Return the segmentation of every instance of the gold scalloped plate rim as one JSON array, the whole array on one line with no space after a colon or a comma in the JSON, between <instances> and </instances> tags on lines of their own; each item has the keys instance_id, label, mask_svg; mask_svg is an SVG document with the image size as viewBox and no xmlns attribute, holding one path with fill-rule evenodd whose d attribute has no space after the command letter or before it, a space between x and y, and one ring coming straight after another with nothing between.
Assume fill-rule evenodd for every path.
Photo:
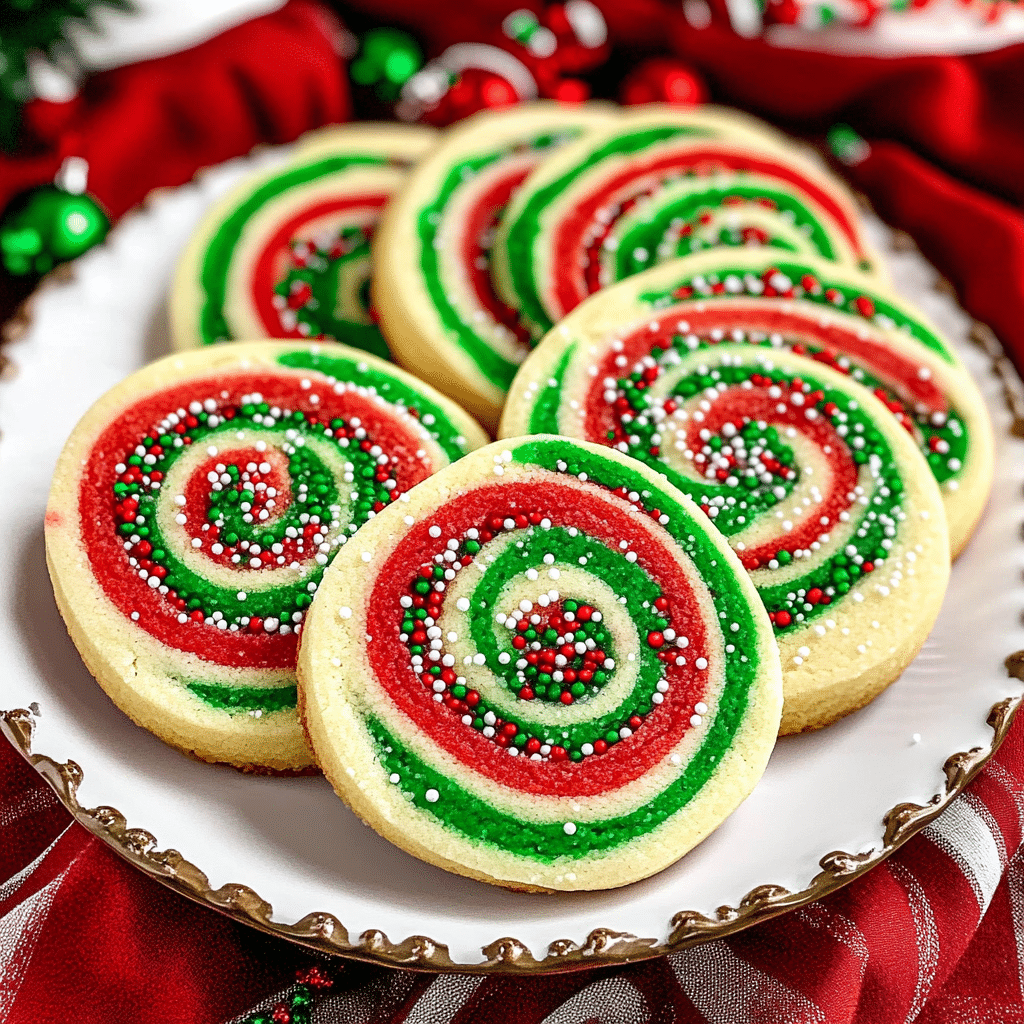
<instances>
[{"instance_id":1,"label":"gold scalloped plate rim","mask_svg":"<svg viewBox=\"0 0 1024 1024\"><path fill-rule=\"evenodd\" d=\"M384 966L432 972L523 975L564 972L600 966L616 966L666 955L704 942L725 937L819 899L855 880L877 866L936 818L966 788L1004 742L1024 696L1008 696L991 707L986 723L994 730L991 745L953 754L944 761L945 792L935 794L927 804L899 803L884 814L882 848L857 855L833 850L818 861L821 869L806 888L795 893L773 884L758 885L743 896L736 907L719 906L714 919L695 911L679 911L670 918L671 934L665 943L606 928L593 929L582 944L566 939L552 941L544 958L537 960L526 944L512 937L500 937L482 948L483 961L472 965L453 961L445 944L418 934L393 943L381 930L366 930L353 942L343 924L330 912L312 912L291 926L270 920L274 908L249 886L230 882L213 891L204 872L174 849L158 850L156 837L142 828L130 828L121 812L109 806L85 808L78 802L77 791L85 774L75 761L63 763L32 751L33 713L24 709L0 711L0 730L37 771L76 820L130 864L177 893L240 922L318 952ZM1024 651L1014 652L1005 661L1009 676L1024 681Z\"/></svg>"},{"instance_id":2,"label":"gold scalloped plate rim","mask_svg":"<svg viewBox=\"0 0 1024 1024\"><path fill-rule=\"evenodd\" d=\"M75 761L63 763L32 751L33 713L27 709L0 710L0 731L38 772L72 816L123 859L172 891L241 923L318 952L377 965L433 973L536 975L622 965L659 957L732 934L818 900L869 872L935 819L967 787L1004 742L1024 695L1005 697L991 707L986 723L994 730L990 745L952 754L944 761L945 791L934 795L927 804L899 803L883 815L882 847L858 855L835 850L819 859L820 871L803 891L792 892L779 885L763 884L748 891L735 907L719 906L713 919L697 911L682 910L671 916L669 938L664 942L602 927L592 930L581 944L565 938L551 942L546 955L538 961L524 942L512 937L499 937L481 949L484 960L473 965L451 960L447 945L419 934L394 943L379 929L366 930L353 942L343 924L329 912L311 912L292 925L271 921L273 907L248 885L231 882L211 890L206 874L175 850L157 850L158 840L145 829L129 827L122 812L106 805L90 809L80 806L76 795L85 773ZM1024 394L1016 381L1017 374L991 329L975 321L970 337L983 349L1003 387L1003 398L1012 416L1009 434L1024 438ZM16 342L30 324L40 292L73 279L73 264L66 264L45 275L0 331L0 345ZM1004 659L1009 677L1024 681L1024 653L1022 649ZM908 235L891 228L896 246L917 247ZM953 292L952 285L940 278L935 288ZM152 192L138 207L145 209L155 196ZM857 198L870 211L871 205L859 194Z\"/></svg>"}]
</instances>

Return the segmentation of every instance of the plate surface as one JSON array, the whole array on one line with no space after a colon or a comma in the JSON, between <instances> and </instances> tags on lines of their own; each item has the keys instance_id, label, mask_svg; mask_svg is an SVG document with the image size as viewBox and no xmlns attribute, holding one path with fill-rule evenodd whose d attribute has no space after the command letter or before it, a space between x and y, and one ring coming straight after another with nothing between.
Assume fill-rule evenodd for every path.
<instances>
[{"instance_id":1,"label":"plate surface","mask_svg":"<svg viewBox=\"0 0 1024 1024\"><path fill-rule=\"evenodd\" d=\"M168 350L165 298L177 256L204 209L251 167L281 158L271 153L220 167L190 186L156 195L146 208L124 220L104 245L77 261L73 281L47 285L36 295L26 333L5 350L15 369L0 386L0 486L10 518L0 542L0 608L9 626L0 635L0 709L34 708L32 750L48 756L38 766L70 804L79 775L53 766L72 758L84 772L77 795L82 807L107 806L78 816L133 861L188 895L270 930L334 951L411 966L503 970L557 969L647 955L722 934L821 894L868 868L935 814L953 790L960 789L1006 730L1022 689L1003 666L1008 655L1024 647L1024 539L1024 441L1010 434L1011 417L989 357L968 340L972 324L949 297L935 290L936 274L916 251L896 251L889 230L869 217L872 242L890 258L894 283L948 331L987 396L996 429L996 484L983 524L957 565L937 627L913 666L872 705L823 732L780 740L764 779L743 806L703 844L660 875L620 890L589 894L533 895L512 893L445 873L399 851L356 820L321 778L254 778L189 760L135 726L115 708L86 672L57 612L44 565L42 521L52 468L65 438L91 403L124 376ZM9 718L7 731L26 745L27 719ZM128 831L112 806L136 829L147 829L169 853L155 854L150 836ZM981 752L953 760L951 783L942 769L948 757L975 748ZM987 725L991 707L1002 700L1004 709Z\"/></svg>"}]
</instances>

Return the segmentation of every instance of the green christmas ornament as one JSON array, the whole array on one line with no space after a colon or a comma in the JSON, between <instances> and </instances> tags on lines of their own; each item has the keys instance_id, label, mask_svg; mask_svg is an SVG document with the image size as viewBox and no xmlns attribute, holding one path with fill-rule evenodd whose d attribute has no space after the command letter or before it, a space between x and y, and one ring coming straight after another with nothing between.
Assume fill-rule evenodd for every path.
<instances>
[{"instance_id":1,"label":"green christmas ornament","mask_svg":"<svg viewBox=\"0 0 1024 1024\"><path fill-rule=\"evenodd\" d=\"M391 100L396 97L401 86L421 68L423 63L422 51L413 37L407 33L393 28L380 28L371 30L362 38L359 55L350 67L350 74L356 84L376 87L378 93L383 99Z\"/></svg>"},{"instance_id":2,"label":"green christmas ornament","mask_svg":"<svg viewBox=\"0 0 1024 1024\"><path fill-rule=\"evenodd\" d=\"M829 146L837 159L849 165L855 165L863 161L870 153L870 145L850 125L839 123L829 129L827 137Z\"/></svg>"},{"instance_id":3,"label":"green christmas ornament","mask_svg":"<svg viewBox=\"0 0 1024 1024\"><path fill-rule=\"evenodd\" d=\"M72 259L82 254L105 238L110 226L109 219L93 199L84 194L72 194L53 186L44 186L32 192L25 203L6 215L0 223L0 249L4 266L11 274L45 273L57 263Z\"/></svg>"}]
</instances>

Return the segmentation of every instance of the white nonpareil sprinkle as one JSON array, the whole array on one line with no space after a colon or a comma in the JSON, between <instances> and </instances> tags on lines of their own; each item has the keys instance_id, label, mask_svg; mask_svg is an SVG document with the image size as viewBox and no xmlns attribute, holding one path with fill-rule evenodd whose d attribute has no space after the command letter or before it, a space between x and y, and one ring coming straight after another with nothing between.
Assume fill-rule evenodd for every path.
<instances>
[{"instance_id":1,"label":"white nonpareil sprinkle","mask_svg":"<svg viewBox=\"0 0 1024 1024\"><path fill-rule=\"evenodd\" d=\"M470 607L470 603L468 599L464 597L457 599L456 606L458 610L464 612L468 611Z\"/></svg>"},{"instance_id":2,"label":"white nonpareil sprinkle","mask_svg":"<svg viewBox=\"0 0 1024 1024\"><path fill-rule=\"evenodd\" d=\"M400 781L400 775L397 773L392 773L389 778L390 784L398 784Z\"/></svg>"},{"instance_id":3,"label":"white nonpareil sprinkle","mask_svg":"<svg viewBox=\"0 0 1024 1024\"><path fill-rule=\"evenodd\" d=\"M702 670L706 669L708 667L708 663L706 659L702 657L700 657L695 660L695 665L697 669Z\"/></svg>"},{"instance_id":4,"label":"white nonpareil sprinkle","mask_svg":"<svg viewBox=\"0 0 1024 1024\"><path fill-rule=\"evenodd\" d=\"M563 826L563 831L568 835L573 836L577 831L577 826L572 822L566 822Z\"/></svg>"},{"instance_id":5,"label":"white nonpareil sprinkle","mask_svg":"<svg viewBox=\"0 0 1024 1024\"><path fill-rule=\"evenodd\" d=\"M439 794L438 790L431 788L426 791L425 798L429 803L436 803L439 799Z\"/></svg>"},{"instance_id":6,"label":"white nonpareil sprinkle","mask_svg":"<svg viewBox=\"0 0 1024 1024\"><path fill-rule=\"evenodd\" d=\"M351 608L347 606L340 607L338 613L340 618L346 619L350 618L352 614Z\"/></svg>"}]
</instances>

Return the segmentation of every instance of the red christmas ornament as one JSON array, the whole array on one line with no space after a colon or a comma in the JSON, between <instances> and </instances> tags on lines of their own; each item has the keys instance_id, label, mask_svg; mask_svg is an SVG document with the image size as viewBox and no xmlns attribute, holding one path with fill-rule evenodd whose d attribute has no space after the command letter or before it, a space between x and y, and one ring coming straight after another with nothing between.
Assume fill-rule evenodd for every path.
<instances>
[{"instance_id":1,"label":"red christmas ornament","mask_svg":"<svg viewBox=\"0 0 1024 1024\"><path fill-rule=\"evenodd\" d=\"M765 24L796 24L800 18L801 7L797 0L769 0L764 13Z\"/></svg>"},{"instance_id":2,"label":"red christmas ornament","mask_svg":"<svg viewBox=\"0 0 1024 1024\"><path fill-rule=\"evenodd\" d=\"M606 61L610 53L607 26L598 8L587 0L569 0L563 4L553 4L544 9L540 17L540 22L553 33L557 42L557 55L560 72L571 75L577 75L598 67Z\"/></svg>"},{"instance_id":3,"label":"red christmas ornament","mask_svg":"<svg viewBox=\"0 0 1024 1024\"><path fill-rule=\"evenodd\" d=\"M544 7L539 15L528 9L516 9L504 19L501 26L505 47L530 70L536 82L539 96L567 102L582 102L590 97L590 86L575 76L598 66L606 60L610 51L606 24L600 10L589 0L568 0Z\"/></svg>"},{"instance_id":4,"label":"red christmas ornament","mask_svg":"<svg viewBox=\"0 0 1024 1024\"><path fill-rule=\"evenodd\" d=\"M661 102L680 104L699 104L707 101L708 90L701 76L692 66L676 58L656 57L643 61L624 79L620 91L621 103L628 105Z\"/></svg>"},{"instance_id":5,"label":"red christmas ornament","mask_svg":"<svg viewBox=\"0 0 1024 1024\"><path fill-rule=\"evenodd\" d=\"M514 10L480 42L466 42L453 44L405 83L395 112L402 120L415 120L441 127L480 110L541 98L550 98L569 103L586 101L591 95L590 84L576 76L605 62L609 52L607 27L599 9L589 0L568 0L545 7L538 14L526 8Z\"/></svg>"},{"instance_id":6,"label":"red christmas ornament","mask_svg":"<svg viewBox=\"0 0 1024 1024\"><path fill-rule=\"evenodd\" d=\"M425 108L417 117L419 121L439 127L443 127L480 110L508 106L520 102L521 97L509 81L493 71L471 66L462 71L451 83L446 92L433 104Z\"/></svg>"}]
</instances>

